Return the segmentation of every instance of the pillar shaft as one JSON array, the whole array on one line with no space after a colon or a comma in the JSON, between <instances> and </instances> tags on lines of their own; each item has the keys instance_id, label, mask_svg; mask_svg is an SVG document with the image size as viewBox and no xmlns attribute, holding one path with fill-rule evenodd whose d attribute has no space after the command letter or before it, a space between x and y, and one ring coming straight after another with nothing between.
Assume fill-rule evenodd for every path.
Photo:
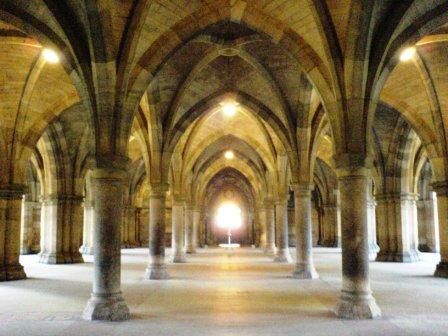
<instances>
[{"instance_id":1,"label":"pillar shaft","mask_svg":"<svg viewBox=\"0 0 448 336\"><path fill-rule=\"evenodd\" d=\"M380 250L376 260L380 261L403 262L413 262L419 260L417 229L417 212L415 195L411 194L395 194L383 194L377 195L378 209L378 233Z\"/></svg>"},{"instance_id":2,"label":"pillar shaft","mask_svg":"<svg viewBox=\"0 0 448 336\"><path fill-rule=\"evenodd\" d=\"M84 318L90 320L125 320L130 318L129 310L122 297L120 288L121 276L121 226L123 206L123 180L126 175L124 171L116 169L95 169L92 174L92 187L95 216L94 231L94 270L93 289L91 297L83 314Z\"/></svg>"},{"instance_id":3,"label":"pillar shaft","mask_svg":"<svg viewBox=\"0 0 448 336\"><path fill-rule=\"evenodd\" d=\"M79 250L82 254L93 255L94 253L93 239L94 219L94 209L92 201L84 201L83 206L83 243Z\"/></svg>"},{"instance_id":4,"label":"pillar shaft","mask_svg":"<svg viewBox=\"0 0 448 336\"><path fill-rule=\"evenodd\" d=\"M185 205L185 247L186 253L195 253L194 234L194 230L193 211L193 207L189 205Z\"/></svg>"},{"instance_id":5,"label":"pillar shaft","mask_svg":"<svg viewBox=\"0 0 448 336\"><path fill-rule=\"evenodd\" d=\"M201 213L199 209L194 209L193 212L193 245L195 249L199 247L199 227L200 223Z\"/></svg>"},{"instance_id":6,"label":"pillar shaft","mask_svg":"<svg viewBox=\"0 0 448 336\"><path fill-rule=\"evenodd\" d=\"M376 228L376 215L375 211L376 209L376 205L377 205L374 199L370 198L369 197L367 204L368 229L369 252L369 260L373 262L376 258L379 251L379 247L377 243L377 240L376 235L377 237Z\"/></svg>"},{"instance_id":7,"label":"pillar shaft","mask_svg":"<svg viewBox=\"0 0 448 336\"><path fill-rule=\"evenodd\" d=\"M24 195L22 200L21 215L21 240L20 254L34 254L40 251L40 215L39 218L39 226L36 228L35 221L36 213L40 214L40 206L39 202L35 202L29 199L29 195Z\"/></svg>"},{"instance_id":8,"label":"pillar shaft","mask_svg":"<svg viewBox=\"0 0 448 336\"><path fill-rule=\"evenodd\" d=\"M437 202L438 214L439 226L440 248L440 261L436 268L434 275L438 277L448 278L448 182L438 182L433 184L433 187L437 195Z\"/></svg>"},{"instance_id":9,"label":"pillar shaft","mask_svg":"<svg viewBox=\"0 0 448 336\"><path fill-rule=\"evenodd\" d=\"M41 212L41 249L39 262L50 264L76 263L83 262L82 256L79 251L79 244L81 240L82 224L82 197L74 195L50 195L43 198Z\"/></svg>"},{"instance_id":10,"label":"pillar shaft","mask_svg":"<svg viewBox=\"0 0 448 336\"><path fill-rule=\"evenodd\" d=\"M439 238L438 227L437 208L437 204L436 197L434 192L430 192L428 198L421 200L417 202L418 218L419 250L423 252L439 252Z\"/></svg>"},{"instance_id":11,"label":"pillar shaft","mask_svg":"<svg viewBox=\"0 0 448 336\"><path fill-rule=\"evenodd\" d=\"M307 185L299 185L294 188L295 210L296 242L296 253L297 257L296 262L296 266L293 275L295 278L304 279L314 279L319 277L314 267L312 252L312 231L311 208L311 186Z\"/></svg>"},{"instance_id":12,"label":"pillar shaft","mask_svg":"<svg viewBox=\"0 0 448 336\"><path fill-rule=\"evenodd\" d=\"M267 201L265 205L265 209L266 231L266 246L264 252L268 255L275 255L276 251L275 238L275 209L272 203L272 201Z\"/></svg>"},{"instance_id":13,"label":"pillar shaft","mask_svg":"<svg viewBox=\"0 0 448 336\"><path fill-rule=\"evenodd\" d=\"M368 237L367 219L368 171L362 168L354 169L350 167L347 171L343 171L339 176L339 180L341 207L342 241L342 265L343 277L342 294L339 302L336 308L336 313L338 317L350 319L357 319L374 318L380 316L381 312L374 299L371 292L369 278Z\"/></svg>"},{"instance_id":14,"label":"pillar shaft","mask_svg":"<svg viewBox=\"0 0 448 336\"><path fill-rule=\"evenodd\" d=\"M165 211L166 193L168 189L168 185L162 184L160 185L152 185L151 187L149 199L149 264L146 270L145 278L156 280L168 278L165 261Z\"/></svg>"},{"instance_id":15,"label":"pillar shaft","mask_svg":"<svg viewBox=\"0 0 448 336\"><path fill-rule=\"evenodd\" d=\"M20 246L20 229L21 211L22 195L24 194L24 190L23 186L15 185L10 185L8 186L0 186L0 281L11 280L17 280L27 278L22 265L19 263Z\"/></svg>"},{"instance_id":16,"label":"pillar shaft","mask_svg":"<svg viewBox=\"0 0 448 336\"><path fill-rule=\"evenodd\" d=\"M173 263L180 263L186 261L184 245L184 238L185 234L184 227L184 222L185 218L184 211L184 206L183 201L178 201L174 200L172 207L172 245Z\"/></svg>"},{"instance_id":17,"label":"pillar shaft","mask_svg":"<svg viewBox=\"0 0 448 336\"><path fill-rule=\"evenodd\" d=\"M287 203L287 199L277 202L275 206L276 214L276 222L277 244L277 248L276 255L273 261L280 262L291 262L292 260L289 249L288 242L288 223L287 210L288 212Z\"/></svg>"},{"instance_id":18,"label":"pillar shaft","mask_svg":"<svg viewBox=\"0 0 448 336\"><path fill-rule=\"evenodd\" d=\"M267 235L266 210L263 206L259 206L258 211L259 231L259 237L260 235L259 242L260 248L261 248L266 251L267 245Z\"/></svg>"}]
</instances>

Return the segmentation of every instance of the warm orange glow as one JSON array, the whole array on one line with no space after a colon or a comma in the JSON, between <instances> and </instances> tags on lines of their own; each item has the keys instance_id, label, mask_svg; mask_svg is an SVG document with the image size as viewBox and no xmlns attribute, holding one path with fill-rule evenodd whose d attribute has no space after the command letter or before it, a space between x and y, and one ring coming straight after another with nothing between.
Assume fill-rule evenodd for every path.
<instances>
[{"instance_id":1,"label":"warm orange glow","mask_svg":"<svg viewBox=\"0 0 448 336\"><path fill-rule=\"evenodd\" d=\"M224 155L227 160L232 160L234 158L234 154L233 151L229 150L225 152Z\"/></svg>"}]
</instances>

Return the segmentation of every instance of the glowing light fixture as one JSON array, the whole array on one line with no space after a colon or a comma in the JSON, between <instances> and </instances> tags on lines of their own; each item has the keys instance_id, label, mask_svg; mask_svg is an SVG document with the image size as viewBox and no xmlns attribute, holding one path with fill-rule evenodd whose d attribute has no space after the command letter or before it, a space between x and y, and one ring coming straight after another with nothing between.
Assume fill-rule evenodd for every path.
<instances>
[{"instance_id":1,"label":"glowing light fixture","mask_svg":"<svg viewBox=\"0 0 448 336\"><path fill-rule=\"evenodd\" d=\"M224 153L224 157L228 160L232 160L234 158L234 154L233 151L229 150Z\"/></svg>"},{"instance_id":2,"label":"glowing light fixture","mask_svg":"<svg viewBox=\"0 0 448 336\"><path fill-rule=\"evenodd\" d=\"M49 63L56 64L54 63L59 63L60 59L59 55L53 50L48 48L46 48L42 50L42 54L45 60Z\"/></svg>"},{"instance_id":3,"label":"glowing light fixture","mask_svg":"<svg viewBox=\"0 0 448 336\"><path fill-rule=\"evenodd\" d=\"M416 52L416 48L414 47L410 47L403 50L400 56L400 60L404 62L406 62L412 59L414 56Z\"/></svg>"},{"instance_id":4,"label":"glowing light fixture","mask_svg":"<svg viewBox=\"0 0 448 336\"><path fill-rule=\"evenodd\" d=\"M230 117L234 116L236 114L238 105L234 102L226 102L221 105L221 108L225 116Z\"/></svg>"}]
</instances>

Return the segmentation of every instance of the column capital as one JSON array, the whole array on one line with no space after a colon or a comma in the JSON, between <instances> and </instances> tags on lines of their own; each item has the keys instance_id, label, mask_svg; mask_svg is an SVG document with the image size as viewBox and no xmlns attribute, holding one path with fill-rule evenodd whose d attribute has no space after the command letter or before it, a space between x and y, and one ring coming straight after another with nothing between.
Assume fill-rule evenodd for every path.
<instances>
[{"instance_id":1,"label":"column capital","mask_svg":"<svg viewBox=\"0 0 448 336\"><path fill-rule=\"evenodd\" d=\"M10 184L12 185L0 185L0 199L13 200L23 199L22 198L25 193L26 189L27 188L23 185L15 184Z\"/></svg>"},{"instance_id":2,"label":"column capital","mask_svg":"<svg viewBox=\"0 0 448 336\"><path fill-rule=\"evenodd\" d=\"M63 203L70 203L68 202L75 203L80 203L80 205L83 201L83 196L76 195L72 195L60 194L58 195L52 194L50 195L46 195L41 198L42 203L47 205Z\"/></svg>"},{"instance_id":3,"label":"column capital","mask_svg":"<svg viewBox=\"0 0 448 336\"><path fill-rule=\"evenodd\" d=\"M368 156L364 154L354 153L342 153L333 157L335 162L338 179L368 177L370 173L370 169L372 166L372 159Z\"/></svg>"},{"instance_id":4,"label":"column capital","mask_svg":"<svg viewBox=\"0 0 448 336\"><path fill-rule=\"evenodd\" d=\"M293 185L294 197L310 197L311 195L312 190L314 189L314 185L313 184L305 183L298 183Z\"/></svg>"},{"instance_id":5,"label":"column capital","mask_svg":"<svg viewBox=\"0 0 448 336\"><path fill-rule=\"evenodd\" d=\"M168 183L150 183L150 197L155 198L165 197L167 192L168 191L170 186L169 185Z\"/></svg>"},{"instance_id":6,"label":"column capital","mask_svg":"<svg viewBox=\"0 0 448 336\"><path fill-rule=\"evenodd\" d=\"M129 164L130 164L131 160L126 156L119 155L115 154L110 154L104 155L95 156L96 168L92 169L94 170L116 171L114 170L127 172Z\"/></svg>"},{"instance_id":7,"label":"column capital","mask_svg":"<svg viewBox=\"0 0 448 336\"><path fill-rule=\"evenodd\" d=\"M431 185L434 191L436 192L437 196L448 196L448 181L440 181L436 182L433 182Z\"/></svg>"}]
</instances>

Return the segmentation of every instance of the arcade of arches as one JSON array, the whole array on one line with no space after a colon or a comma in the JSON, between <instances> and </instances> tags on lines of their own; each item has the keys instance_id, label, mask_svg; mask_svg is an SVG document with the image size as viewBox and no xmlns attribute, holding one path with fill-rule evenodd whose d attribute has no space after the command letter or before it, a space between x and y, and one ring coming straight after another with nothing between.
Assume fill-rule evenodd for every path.
<instances>
[{"instance_id":1,"label":"arcade of arches","mask_svg":"<svg viewBox=\"0 0 448 336\"><path fill-rule=\"evenodd\" d=\"M242 226L232 234L241 251L268 259L298 286L323 281L316 253L341 253L340 274L342 290L331 304L336 317L348 319L379 319L383 306L371 290L369 265L396 263L397 269L437 259L427 276L448 279L448 0L373 1L293 0L120 0L1 0L0 13L0 281L34 278L22 261L32 260L37 264L81 264L93 255L91 296L80 315L87 320L128 320L133 314L121 289L121 249L146 254L148 264L139 270L144 283L160 284L171 281L170 269L180 262L184 268L198 256L218 251L215 247L226 241L226 233L215 225L215 213L222 202L234 202L242 211ZM0 283L0 303L4 284L19 284L25 288L30 280ZM54 265L43 269L50 271L68 265ZM438 291L448 285L439 278Z\"/></svg>"}]
</instances>

